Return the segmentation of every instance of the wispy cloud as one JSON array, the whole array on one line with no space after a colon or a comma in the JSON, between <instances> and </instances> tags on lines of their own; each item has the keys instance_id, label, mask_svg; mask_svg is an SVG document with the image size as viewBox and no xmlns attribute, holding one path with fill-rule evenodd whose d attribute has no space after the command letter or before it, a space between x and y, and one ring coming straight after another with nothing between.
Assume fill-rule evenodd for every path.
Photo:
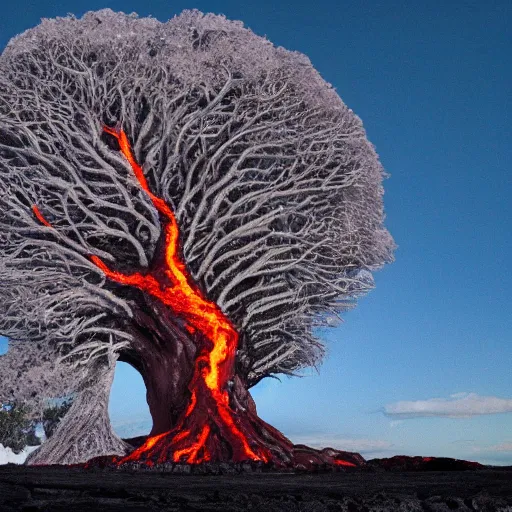
<instances>
[{"instance_id":1,"label":"wispy cloud","mask_svg":"<svg viewBox=\"0 0 512 512\"><path fill-rule=\"evenodd\" d=\"M475 393L458 393L451 395L449 399L441 398L434 398L425 400L409 401L401 401L389 404L384 407L384 414L390 418L405 419L420 417L437 417L466 418L478 415L492 414L512 412L512 399L506 399L490 396L480 396Z\"/></svg>"},{"instance_id":2,"label":"wispy cloud","mask_svg":"<svg viewBox=\"0 0 512 512\"><path fill-rule=\"evenodd\" d=\"M303 436L299 435L289 437L296 444L304 444L313 448L323 448L328 447L340 450L362 453L372 452L386 450L393 446L392 443L383 440L361 439L352 439L342 438L331 434L329 435L316 434Z\"/></svg>"},{"instance_id":3,"label":"wispy cloud","mask_svg":"<svg viewBox=\"0 0 512 512\"><path fill-rule=\"evenodd\" d=\"M138 417L128 418L119 418L112 421L112 426L117 435L123 438L128 438L143 435L147 435L151 429L152 425L152 420L142 416Z\"/></svg>"},{"instance_id":4,"label":"wispy cloud","mask_svg":"<svg viewBox=\"0 0 512 512\"><path fill-rule=\"evenodd\" d=\"M502 454L508 458L512 452L512 442L505 442L499 444L488 446L475 445L470 448L473 453L492 455L490 453L497 454L495 453ZM507 460L508 464L511 464L511 462Z\"/></svg>"},{"instance_id":5,"label":"wispy cloud","mask_svg":"<svg viewBox=\"0 0 512 512\"><path fill-rule=\"evenodd\" d=\"M500 443L502 444L495 445L490 447L489 450L499 452L512 452L512 443Z\"/></svg>"}]
</instances>

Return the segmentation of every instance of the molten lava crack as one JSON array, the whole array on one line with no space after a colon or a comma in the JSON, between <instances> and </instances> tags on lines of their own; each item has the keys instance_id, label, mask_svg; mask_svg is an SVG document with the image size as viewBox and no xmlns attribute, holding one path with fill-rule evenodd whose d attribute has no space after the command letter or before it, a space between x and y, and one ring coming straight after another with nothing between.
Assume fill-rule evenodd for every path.
<instances>
[{"instance_id":1,"label":"molten lava crack","mask_svg":"<svg viewBox=\"0 0 512 512\"><path fill-rule=\"evenodd\" d=\"M115 137L138 182L160 214L165 245L163 262L144 271L126 274L111 269L96 255L89 255L90 260L112 281L127 286L134 286L165 304L173 313L185 319L185 327L199 345L192 379L188 387L191 393L190 402L172 430L148 438L145 443L124 458L112 457L111 462L117 466L138 460L148 466L171 461L192 464L207 462L240 462L248 460L270 463L277 467L311 468L316 465L347 466L361 465L365 462L360 455L328 449L317 450L301 445L295 445L279 431L259 418L252 408L246 409L239 403L241 382L234 374L235 355L238 342L238 332L215 303L206 299L193 281L179 255L179 230L173 211L164 201L151 192L141 168L135 160L125 132L121 129L104 127L105 132ZM42 224L53 229L37 206L33 205L33 213ZM228 394L227 383L234 378L238 385Z\"/></svg>"},{"instance_id":2,"label":"molten lava crack","mask_svg":"<svg viewBox=\"0 0 512 512\"><path fill-rule=\"evenodd\" d=\"M105 127L104 131L117 139L122 153L130 164L137 180L161 215L165 242L165 253L164 268L155 269L142 273L125 274L111 269L96 255L89 255L90 259L111 280L127 286L134 286L160 300L176 314L186 318L188 332L200 332L206 341L195 363L195 375L189 388L192 394L190 403L185 413L172 431L149 438L144 445L118 463L154 457L159 450L159 461L172 450L172 460L193 463L210 460L214 449L208 441L214 432L221 438L228 441L232 449L231 460L239 461L248 459L267 462L271 455L263 446L251 448L248 437L241 425L241 421L230 407L226 383L233 377L235 357L238 340L238 333L217 305L205 298L187 273L186 266L179 256L179 229L173 212L166 202L151 192L141 168L133 156L127 136L123 130ZM48 227L52 227L34 204L33 211L40 222ZM168 281L163 283L162 270Z\"/></svg>"}]
</instances>

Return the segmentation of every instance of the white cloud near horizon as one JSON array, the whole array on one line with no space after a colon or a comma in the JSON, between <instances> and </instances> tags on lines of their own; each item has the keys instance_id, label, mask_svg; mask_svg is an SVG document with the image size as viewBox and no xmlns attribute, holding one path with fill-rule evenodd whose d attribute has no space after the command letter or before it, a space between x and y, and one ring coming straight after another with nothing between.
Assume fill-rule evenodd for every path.
<instances>
[{"instance_id":1,"label":"white cloud near horizon","mask_svg":"<svg viewBox=\"0 0 512 512\"><path fill-rule=\"evenodd\" d=\"M111 422L114 427L119 427L127 425L130 426L136 424L143 423L151 425L152 418L145 415L141 414L139 415L134 415L130 417L115 417L111 419Z\"/></svg>"},{"instance_id":2,"label":"white cloud near horizon","mask_svg":"<svg viewBox=\"0 0 512 512\"><path fill-rule=\"evenodd\" d=\"M490 447L489 450L499 452L512 452L512 443L500 443L502 444L495 445Z\"/></svg>"},{"instance_id":3,"label":"white cloud near horizon","mask_svg":"<svg viewBox=\"0 0 512 512\"><path fill-rule=\"evenodd\" d=\"M111 424L116 434L122 438L130 438L148 434L152 427L152 421L151 417L148 418L144 415L137 415L130 418L123 417L112 419Z\"/></svg>"},{"instance_id":4,"label":"white cloud near horizon","mask_svg":"<svg viewBox=\"0 0 512 512\"><path fill-rule=\"evenodd\" d=\"M420 417L438 417L461 418L468 418L479 415L505 413L512 412L512 399L506 399L490 396L480 396L475 393L456 393L451 395L449 399L441 398L434 398L425 400L409 401L401 401L389 404L384 407L384 414L389 417L399 419L410 419Z\"/></svg>"},{"instance_id":5,"label":"white cloud near horizon","mask_svg":"<svg viewBox=\"0 0 512 512\"><path fill-rule=\"evenodd\" d=\"M475 446L471 447L471 451L475 453L485 453L489 454L491 452L497 453L506 452L512 452L512 442L506 442L490 446Z\"/></svg>"}]
</instances>

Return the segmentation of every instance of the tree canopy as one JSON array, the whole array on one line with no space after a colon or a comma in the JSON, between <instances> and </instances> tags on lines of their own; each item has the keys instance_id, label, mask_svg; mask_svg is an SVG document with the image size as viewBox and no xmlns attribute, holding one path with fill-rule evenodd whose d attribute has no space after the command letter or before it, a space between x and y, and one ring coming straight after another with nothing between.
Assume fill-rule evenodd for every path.
<instances>
[{"instance_id":1,"label":"tree canopy","mask_svg":"<svg viewBox=\"0 0 512 512\"><path fill-rule=\"evenodd\" d=\"M157 209L135 179L116 142L102 127L115 126L123 128L152 192L171 206L179 226L182 257L191 276L207 297L221 308L241 335L236 364L251 386L267 375L293 372L321 362L325 348L312 329L329 323L329 318L354 305L356 298L373 287L372 271L393 260L394 241L383 225L383 168L360 120L320 76L306 56L279 47L225 17L188 10L166 22L106 10L48 20L12 39L0 57L0 312L0 334L10 337L20 358L25 344L35 367L48 363L69 376L56 379L65 394L79 379L68 369L89 365L94 359L137 358L137 316L147 311L149 299L142 291L111 282L90 258L94 254L119 272L145 272L159 256L162 230Z\"/></svg>"}]
</instances>

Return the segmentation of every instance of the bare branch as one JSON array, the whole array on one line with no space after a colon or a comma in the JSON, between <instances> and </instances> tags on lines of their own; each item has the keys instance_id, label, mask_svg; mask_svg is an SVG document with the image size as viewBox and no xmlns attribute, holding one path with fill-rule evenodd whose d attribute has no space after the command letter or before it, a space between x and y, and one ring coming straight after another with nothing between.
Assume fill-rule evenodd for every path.
<instances>
[{"instance_id":1,"label":"bare branch","mask_svg":"<svg viewBox=\"0 0 512 512\"><path fill-rule=\"evenodd\" d=\"M294 371L321 361L324 346L312 335L315 327L329 324L327 319L354 305L356 298L374 286L370 272L393 260L394 241L383 225L383 169L359 119L315 71L306 56L279 48L225 17L188 11L164 24L149 18L135 18L106 9L82 16L45 20L37 27L12 39L0 57L0 282L0 333L25 344L39 343L42 348L32 357L41 359L46 349L59 368L80 368L125 353L142 354L136 339L137 319L147 314L144 292L112 281L90 259L95 255L115 271L141 275L159 270L166 220L136 179L112 136L102 133L103 125L123 127L150 190L173 210L179 225L180 249L191 277L224 312L242 334L246 344L239 357L245 357L249 384L274 373Z\"/></svg>"}]
</instances>

